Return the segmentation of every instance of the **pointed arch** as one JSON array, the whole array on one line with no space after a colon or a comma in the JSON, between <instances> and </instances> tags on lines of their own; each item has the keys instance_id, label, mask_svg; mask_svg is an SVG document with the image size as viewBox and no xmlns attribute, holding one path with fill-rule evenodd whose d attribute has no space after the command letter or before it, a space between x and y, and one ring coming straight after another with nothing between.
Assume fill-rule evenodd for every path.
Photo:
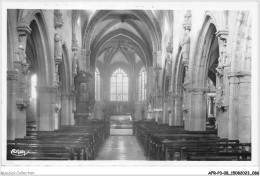
<instances>
[{"instance_id":1,"label":"pointed arch","mask_svg":"<svg viewBox=\"0 0 260 176\"><path fill-rule=\"evenodd\" d=\"M198 36L199 36L196 47L194 56L191 60L190 65L190 71L189 75L191 87L205 87L206 85L207 69L207 65L209 60L207 59L211 45L211 43L215 36L215 34L217 30L214 21L210 16L206 16L206 17L201 30Z\"/></svg>"},{"instance_id":2,"label":"pointed arch","mask_svg":"<svg viewBox=\"0 0 260 176\"><path fill-rule=\"evenodd\" d=\"M207 103L207 83L209 71L209 67L212 61L211 55L212 56L212 50L212 45L217 45L218 50L218 41L216 38L216 31L217 31L215 19L208 15L206 15L202 28L199 34L199 38L198 38L194 56L190 62L189 83L189 112L188 117L189 119L187 124L185 121L186 129L193 131L199 131L197 130L206 131ZM218 64L218 58L215 63ZM214 55L214 60L216 59Z\"/></svg>"},{"instance_id":3,"label":"pointed arch","mask_svg":"<svg viewBox=\"0 0 260 176\"><path fill-rule=\"evenodd\" d=\"M128 89L129 81L128 76L124 70L120 68L117 68L112 74L110 78L110 100L113 101L128 101L128 94L129 90Z\"/></svg>"}]
</instances>

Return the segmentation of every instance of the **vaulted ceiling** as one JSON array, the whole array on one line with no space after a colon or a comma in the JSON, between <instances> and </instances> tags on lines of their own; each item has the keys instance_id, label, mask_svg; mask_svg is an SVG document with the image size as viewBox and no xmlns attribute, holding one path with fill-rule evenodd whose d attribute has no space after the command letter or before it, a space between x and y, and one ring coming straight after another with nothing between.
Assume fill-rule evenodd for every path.
<instances>
[{"instance_id":1,"label":"vaulted ceiling","mask_svg":"<svg viewBox=\"0 0 260 176\"><path fill-rule=\"evenodd\" d=\"M119 49L122 54L127 55L137 56L142 60L144 65L152 65L152 53L155 51L160 50L160 48L162 37L160 25L153 12L149 11L137 10L100 10L96 11L86 11L82 12L81 18L82 22L82 37L83 47L91 51L91 62L93 63L100 56L104 57L103 54L106 51L112 51L113 55L115 55ZM133 59L128 62L132 62L134 64L136 59Z\"/></svg>"}]
</instances>

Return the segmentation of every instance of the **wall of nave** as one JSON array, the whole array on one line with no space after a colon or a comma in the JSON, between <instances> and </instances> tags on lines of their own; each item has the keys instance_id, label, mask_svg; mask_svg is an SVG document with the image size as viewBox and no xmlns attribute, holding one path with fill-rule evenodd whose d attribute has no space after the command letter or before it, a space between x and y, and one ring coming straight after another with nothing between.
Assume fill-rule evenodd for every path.
<instances>
[{"instance_id":1,"label":"wall of nave","mask_svg":"<svg viewBox=\"0 0 260 176\"><path fill-rule=\"evenodd\" d=\"M182 107L184 123L185 128L189 130L206 130L205 119L207 118L206 109L206 96L212 93L207 84L207 77L214 82L215 88L216 123L218 128L218 135L223 138L238 139L242 141L249 142L251 137L250 136L251 108L250 104L251 96L250 92L251 78L250 66L251 62L251 53L245 52L251 49L251 34L249 34L251 21L250 13L245 11L201 12L192 10L186 19L190 19L191 23L185 27L185 23L174 23L174 36L178 39L173 42L174 48L173 55L177 57L173 64L173 72L178 72L182 74L183 70L188 69L188 76L183 72L184 78L182 84L179 79L178 74L174 75L173 82L173 97L175 105L172 109L172 123L176 122L180 116L178 115L181 110L181 105L178 112L178 105L181 98L182 102ZM174 22L182 18L184 11L174 14ZM175 33L183 33L183 37L178 37ZM185 39L185 32L188 32L188 40ZM189 45L185 44L184 40L188 41ZM178 88L183 86L183 92ZM238 107L243 107L243 112L239 110L242 110ZM217 44L213 41L217 38ZM190 26L191 29L184 31ZM245 99L241 100L241 95ZM181 61L177 62L179 57ZM181 66L177 65L182 62ZM183 85L178 86L179 83ZM183 28L182 32L179 31Z\"/></svg>"},{"instance_id":2,"label":"wall of nave","mask_svg":"<svg viewBox=\"0 0 260 176\"><path fill-rule=\"evenodd\" d=\"M73 106L72 77L72 54L71 45L72 37L71 18L63 18L71 15L71 11L67 11L61 16L59 11L49 10L8 10L8 31L8 49L7 73L8 99L7 106L8 111L7 115L8 125L8 138L12 139L16 137L24 137L27 130L53 130L61 124L68 125L74 123L72 110ZM36 88L31 86L31 76L36 75L37 80L35 84ZM36 95L37 100L34 106L32 102ZM34 91L38 92L33 97L32 92Z\"/></svg>"},{"instance_id":3,"label":"wall of nave","mask_svg":"<svg viewBox=\"0 0 260 176\"><path fill-rule=\"evenodd\" d=\"M108 119L109 114L130 113L136 120L147 119L153 119L161 123L176 126L184 125L185 130L196 131L204 131L208 127L212 126L218 129L218 135L223 138L238 139L242 142L251 142L251 135L251 30L251 14L247 11L239 11L159 10L98 11L86 10L8 10L7 27L8 56L7 61L7 105L8 139L25 136L26 130L44 130L48 131L56 129L61 125L73 125L75 119L90 116L89 118ZM111 77L119 67L124 71L128 79L128 101L111 101ZM145 96L140 95L140 72L143 67L146 71L146 81L142 83ZM96 67L99 72L99 98L95 97L97 93L95 75ZM90 72L94 78L90 81L86 78ZM31 78L36 74L37 82Z\"/></svg>"}]
</instances>

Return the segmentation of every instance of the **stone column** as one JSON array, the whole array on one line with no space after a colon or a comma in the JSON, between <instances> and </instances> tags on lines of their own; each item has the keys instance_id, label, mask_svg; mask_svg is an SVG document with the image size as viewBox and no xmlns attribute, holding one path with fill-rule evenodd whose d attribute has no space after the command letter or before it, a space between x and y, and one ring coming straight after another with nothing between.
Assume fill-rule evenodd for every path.
<instances>
[{"instance_id":1,"label":"stone column","mask_svg":"<svg viewBox=\"0 0 260 176\"><path fill-rule=\"evenodd\" d=\"M162 81L163 77L162 70L162 51L158 51L156 52L157 66L157 70L156 70L158 73L158 87L159 91L162 91Z\"/></svg>"},{"instance_id":2,"label":"stone column","mask_svg":"<svg viewBox=\"0 0 260 176\"><path fill-rule=\"evenodd\" d=\"M152 66L148 66L147 69L148 67L147 72L147 93L148 91L147 97L149 97L153 92L153 70Z\"/></svg>"},{"instance_id":3,"label":"stone column","mask_svg":"<svg viewBox=\"0 0 260 176\"><path fill-rule=\"evenodd\" d=\"M170 109L169 104L166 109L167 112L166 117L166 124L170 125L169 124L169 118L171 114L171 107Z\"/></svg>"},{"instance_id":4,"label":"stone column","mask_svg":"<svg viewBox=\"0 0 260 176\"><path fill-rule=\"evenodd\" d=\"M90 57L91 51L89 51L85 49L81 49L81 53L82 57L81 62L81 70L85 70L86 72L90 72Z\"/></svg>"},{"instance_id":5,"label":"stone column","mask_svg":"<svg viewBox=\"0 0 260 176\"><path fill-rule=\"evenodd\" d=\"M250 143L251 141L251 73L247 72L244 72L241 76L239 82L239 104L238 111L239 109L238 124L238 140L243 143Z\"/></svg>"},{"instance_id":6,"label":"stone column","mask_svg":"<svg viewBox=\"0 0 260 176\"><path fill-rule=\"evenodd\" d=\"M103 88L104 94L104 100L106 101L110 101L110 75L107 73L108 74L104 75L104 90Z\"/></svg>"},{"instance_id":7,"label":"stone column","mask_svg":"<svg viewBox=\"0 0 260 176\"><path fill-rule=\"evenodd\" d=\"M16 138L16 110L15 112L16 106L16 87L18 75L18 71L15 69L11 69L7 71L7 138L8 140L12 140Z\"/></svg>"},{"instance_id":8,"label":"stone column","mask_svg":"<svg viewBox=\"0 0 260 176\"><path fill-rule=\"evenodd\" d=\"M189 130L192 131L205 131L206 129L206 105L207 107L206 100L206 94L207 88L201 87L195 87L193 88L189 88L189 92L191 97L189 119Z\"/></svg>"},{"instance_id":9,"label":"stone column","mask_svg":"<svg viewBox=\"0 0 260 176\"><path fill-rule=\"evenodd\" d=\"M60 126L62 119L63 121L63 118L65 117L61 116L61 110L60 112L61 108L61 104L57 103L55 103L54 106L54 130L60 129L59 128L59 124Z\"/></svg>"},{"instance_id":10,"label":"stone column","mask_svg":"<svg viewBox=\"0 0 260 176\"><path fill-rule=\"evenodd\" d=\"M172 94L170 98L170 101L172 101L171 111L171 115L169 117L169 126L174 126L175 125L174 121L175 122L174 118L175 120L175 96Z\"/></svg>"},{"instance_id":11,"label":"stone column","mask_svg":"<svg viewBox=\"0 0 260 176\"><path fill-rule=\"evenodd\" d=\"M58 71L62 61L62 43L63 41L62 36L59 31L62 27L64 23L63 21L62 14L61 10L55 8L54 13L54 25L56 32L54 38L55 43L54 48L54 54L55 72L54 87L43 88L48 90L46 91L51 95L46 95L50 98L49 102L51 107L50 122L53 122L53 124L50 124L48 129L48 125L44 123L44 125L40 124L41 128L48 130L54 130L58 129L61 122L67 117L60 115L65 113L63 113L63 112L65 108L67 109L68 107L64 107L62 106L61 93L60 87L62 83L61 84ZM46 90L41 90L42 88L38 88L40 93L45 93ZM46 119L42 119L42 121L48 120Z\"/></svg>"},{"instance_id":12,"label":"stone column","mask_svg":"<svg viewBox=\"0 0 260 176\"><path fill-rule=\"evenodd\" d=\"M177 94L175 96L174 94L175 100L175 115L174 122L174 126L181 126L182 124L183 119L182 112L182 96Z\"/></svg>"},{"instance_id":13,"label":"stone column","mask_svg":"<svg viewBox=\"0 0 260 176\"><path fill-rule=\"evenodd\" d=\"M138 78L138 73L136 73L135 63L134 65L133 63L132 69L133 70L129 72L132 73L133 73L130 78L132 79L128 81L130 81L129 88L133 90L129 90L130 92L130 97L131 97L130 101L133 101L133 105L137 99L138 102L138 89L137 84L138 86L137 82ZM135 61L135 56L132 52L130 55L130 56L133 61Z\"/></svg>"},{"instance_id":14,"label":"stone column","mask_svg":"<svg viewBox=\"0 0 260 176\"><path fill-rule=\"evenodd\" d=\"M69 97L69 111L68 109L69 113L69 117L70 115L69 121L69 125L74 125L75 121L74 123L74 113L76 110L76 94L74 90L70 92Z\"/></svg>"},{"instance_id":15,"label":"stone column","mask_svg":"<svg viewBox=\"0 0 260 176\"><path fill-rule=\"evenodd\" d=\"M154 63L153 67L154 77L154 91L153 95L155 99L155 108L154 106L155 111L154 111L156 119L160 124L162 121L162 112L163 108L162 95L162 62L161 51L156 51L158 52L154 52Z\"/></svg>"},{"instance_id":16,"label":"stone column","mask_svg":"<svg viewBox=\"0 0 260 176\"><path fill-rule=\"evenodd\" d=\"M155 91L161 91L162 79L162 53L161 51L157 51L153 53L153 87Z\"/></svg>"},{"instance_id":17,"label":"stone column","mask_svg":"<svg viewBox=\"0 0 260 176\"><path fill-rule=\"evenodd\" d=\"M14 61L14 68L18 70L18 77L16 87L16 103L17 107L16 112L16 130L15 130L17 138L21 137L23 138L26 134L26 110L29 106L28 84L29 82L28 80L29 64L27 64L26 59L25 49L26 49L27 36L31 33L31 31L30 27L24 24L18 24L17 28L18 34L18 43L19 41L18 50L18 55L19 61Z\"/></svg>"},{"instance_id":18,"label":"stone column","mask_svg":"<svg viewBox=\"0 0 260 176\"><path fill-rule=\"evenodd\" d=\"M168 115L166 114L168 113L167 108L167 102L165 101L163 101L163 124L167 124L168 123L167 118Z\"/></svg>"},{"instance_id":19,"label":"stone column","mask_svg":"<svg viewBox=\"0 0 260 176\"><path fill-rule=\"evenodd\" d=\"M87 50L85 49L81 49L81 57L79 63L79 70L82 70L86 71L87 67Z\"/></svg>"},{"instance_id":20,"label":"stone column","mask_svg":"<svg viewBox=\"0 0 260 176\"><path fill-rule=\"evenodd\" d=\"M188 90L189 85L188 83L184 83L183 86L183 94L182 109L183 123L185 130L189 130L190 126L189 119L189 110L190 112L189 104L190 96Z\"/></svg>"},{"instance_id":21,"label":"stone column","mask_svg":"<svg viewBox=\"0 0 260 176\"><path fill-rule=\"evenodd\" d=\"M134 70L130 70L130 73L134 73L132 74L131 74L127 77L129 77L129 87L128 85L129 91L128 89L129 93L129 97L128 99L133 105L135 101L136 100L138 100L138 98L136 99L136 93L135 95L136 90L135 92L136 86L136 78L135 71L134 67L131 68Z\"/></svg>"},{"instance_id":22,"label":"stone column","mask_svg":"<svg viewBox=\"0 0 260 176\"><path fill-rule=\"evenodd\" d=\"M61 118L62 116L61 121L61 125L69 125L70 123L71 114L70 101L71 101L70 99L70 95L68 94L61 94Z\"/></svg>"},{"instance_id":23,"label":"stone column","mask_svg":"<svg viewBox=\"0 0 260 176\"><path fill-rule=\"evenodd\" d=\"M68 98L68 121L61 122L61 124L68 123L68 125L74 125L74 113L76 110L76 90L74 83L74 77L79 73L80 67L79 61L77 56L78 54L78 50L79 48L76 34L76 30L73 26L72 35L72 51L73 55L72 64L72 83L70 91L68 95L65 95L66 99ZM65 101L64 104L65 105L66 105Z\"/></svg>"},{"instance_id":24,"label":"stone column","mask_svg":"<svg viewBox=\"0 0 260 176\"><path fill-rule=\"evenodd\" d=\"M16 137L24 137L26 134L26 114L27 116L26 110L29 106L28 91L28 78L27 74L28 70L28 63L27 65L24 58L24 63L23 63L19 61L15 61L14 64L15 69L18 71L18 75L16 87L16 97L15 102L17 107L15 108L16 110Z\"/></svg>"},{"instance_id":25,"label":"stone column","mask_svg":"<svg viewBox=\"0 0 260 176\"><path fill-rule=\"evenodd\" d=\"M214 97L210 97L210 112L209 110L210 114L214 115L214 106L213 101Z\"/></svg>"},{"instance_id":26,"label":"stone column","mask_svg":"<svg viewBox=\"0 0 260 176\"><path fill-rule=\"evenodd\" d=\"M190 86L189 79L189 66L188 68L189 61L187 57L186 59L182 60L182 64L184 68L184 83L182 83L183 87L183 91L182 108L182 113L184 124L185 131L190 129L190 124L189 120L190 112L191 112L190 110L191 104L190 106L191 96L189 91L189 84Z\"/></svg>"},{"instance_id":27,"label":"stone column","mask_svg":"<svg viewBox=\"0 0 260 176\"><path fill-rule=\"evenodd\" d=\"M216 96L216 105L217 109L216 116L216 123L218 130L218 136L221 138L228 138L228 128L229 104L229 83L227 79L227 73L230 69L230 65L228 61L227 48L228 31L226 30L220 30L216 32L216 36L218 37L219 49L219 54L218 65L216 69L217 70L216 79L216 89L217 87Z\"/></svg>"},{"instance_id":28,"label":"stone column","mask_svg":"<svg viewBox=\"0 0 260 176\"><path fill-rule=\"evenodd\" d=\"M105 63L106 67L105 65L104 72L104 77L103 82L104 88L102 89L103 91L104 100L105 102L110 100L110 76L111 76L109 72L110 71L107 65L107 63ZM104 55L104 60L107 61L109 54L110 50L107 50Z\"/></svg>"},{"instance_id":29,"label":"stone column","mask_svg":"<svg viewBox=\"0 0 260 176\"><path fill-rule=\"evenodd\" d=\"M250 78L251 74L248 72L229 72L228 75L230 87L229 102L229 108L228 129L228 139L239 139L241 143L242 142L250 142L251 140L251 86L251 82Z\"/></svg>"},{"instance_id":30,"label":"stone column","mask_svg":"<svg viewBox=\"0 0 260 176\"><path fill-rule=\"evenodd\" d=\"M193 127L191 127L192 123L190 121L190 114L192 114L190 107L192 105L190 101L191 101L192 96L188 90L190 80L189 77L189 68L190 48L190 31L192 27L192 15L190 10L187 10L184 16L183 28L184 30L184 35L182 43L182 66L184 67L185 75L183 75L184 77L183 90L184 88L182 95L183 93L182 104L182 117L184 122L184 126L185 130L189 130ZM180 107L180 101L179 103L179 109Z\"/></svg>"},{"instance_id":31,"label":"stone column","mask_svg":"<svg viewBox=\"0 0 260 176\"><path fill-rule=\"evenodd\" d=\"M57 105L55 102L57 88L56 87L38 86L37 88L38 96L40 97L38 100L38 104L37 109L38 107L37 116L38 114L37 121L37 126L40 132L41 131L50 131L54 130L55 118L55 109Z\"/></svg>"},{"instance_id":32,"label":"stone column","mask_svg":"<svg viewBox=\"0 0 260 176\"><path fill-rule=\"evenodd\" d=\"M59 125L61 122L65 117L60 114L61 113L60 109L61 109L61 91L60 87L62 83L60 81L60 76L58 70L59 72L59 68L62 62L62 36L57 33L55 33L54 40L55 40L54 51L54 55L55 71L55 75L54 84L57 89L55 96L53 101L55 101L54 108L54 115L53 113L54 119L54 124L49 126L51 127L49 129L47 128L45 129L49 130L53 130L53 129L57 130L59 127ZM62 112L63 110L66 107L62 107Z\"/></svg>"},{"instance_id":33,"label":"stone column","mask_svg":"<svg viewBox=\"0 0 260 176\"><path fill-rule=\"evenodd\" d=\"M157 120L158 123L163 123L163 97L159 95L157 95L156 98L156 104L155 108Z\"/></svg>"},{"instance_id":34,"label":"stone column","mask_svg":"<svg viewBox=\"0 0 260 176\"><path fill-rule=\"evenodd\" d=\"M57 87L60 86L61 83L58 81L60 80L59 76L58 69L62 61L62 36L57 33L56 33L54 38L55 40L54 54L55 70L55 84Z\"/></svg>"},{"instance_id":35,"label":"stone column","mask_svg":"<svg viewBox=\"0 0 260 176\"><path fill-rule=\"evenodd\" d=\"M190 31L192 26L191 23L191 16L192 18L191 11L189 10L187 10L184 16L183 28L184 30L184 35L182 43L182 62L184 62L186 67L188 68L190 51Z\"/></svg>"}]
</instances>

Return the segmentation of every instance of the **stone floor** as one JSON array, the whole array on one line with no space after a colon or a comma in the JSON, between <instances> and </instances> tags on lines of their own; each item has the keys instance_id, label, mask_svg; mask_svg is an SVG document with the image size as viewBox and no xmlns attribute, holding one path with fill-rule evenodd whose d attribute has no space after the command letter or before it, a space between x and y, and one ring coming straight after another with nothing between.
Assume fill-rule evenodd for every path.
<instances>
[{"instance_id":1,"label":"stone floor","mask_svg":"<svg viewBox=\"0 0 260 176\"><path fill-rule=\"evenodd\" d=\"M109 136L109 137L98 156L97 160L146 160L146 158L140 146L139 145L137 140L135 136L131 136L129 135L127 136L118 135L114 136Z\"/></svg>"},{"instance_id":2,"label":"stone floor","mask_svg":"<svg viewBox=\"0 0 260 176\"><path fill-rule=\"evenodd\" d=\"M110 134L111 136L116 135L121 135L119 136L125 135L129 135L127 136L132 135L133 135L133 129L110 129Z\"/></svg>"}]
</instances>

